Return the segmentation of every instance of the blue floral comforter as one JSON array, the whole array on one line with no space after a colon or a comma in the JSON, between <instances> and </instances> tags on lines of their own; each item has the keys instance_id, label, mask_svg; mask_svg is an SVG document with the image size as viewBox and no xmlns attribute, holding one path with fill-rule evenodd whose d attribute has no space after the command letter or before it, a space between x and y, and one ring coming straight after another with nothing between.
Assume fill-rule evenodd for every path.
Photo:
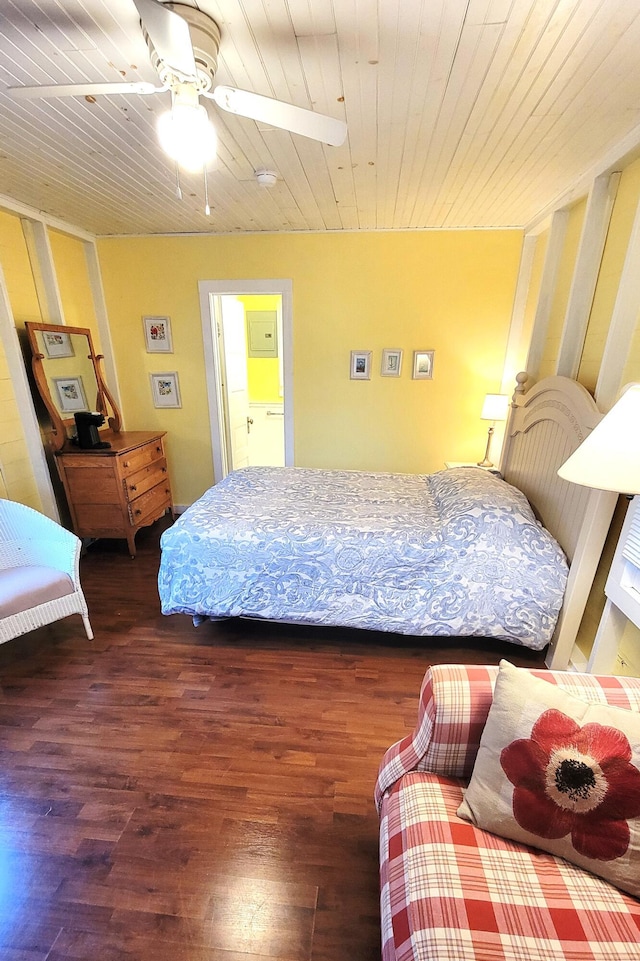
<instances>
[{"instance_id":1,"label":"blue floral comforter","mask_svg":"<svg viewBox=\"0 0 640 961\"><path fill-rule=\"evenodd\" d=\"M558 544L536 519L523 493L480 468L460 468L423 476L291 468L251 467L234 472L204 494L162 535L159 589L163 614L186 613L198 618L246 616L289 622L362 628L415 635L474 635L503 639L538 650L549 643L562 602L567 572L566 560Z\"/></svg>"}]
</instances>

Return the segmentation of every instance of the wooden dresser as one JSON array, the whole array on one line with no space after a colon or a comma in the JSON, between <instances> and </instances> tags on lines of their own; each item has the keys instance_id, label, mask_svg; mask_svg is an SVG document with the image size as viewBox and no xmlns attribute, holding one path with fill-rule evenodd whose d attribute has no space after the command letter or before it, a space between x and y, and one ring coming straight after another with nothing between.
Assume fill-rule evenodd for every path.
<instances>
[{"instance_id":1,"label":"wooden dresser","mask_svg":"<svg viewBox=\"0 0 640 961\"><path fill-rule=\"evenodd\" d=\"M122 431L117 433L100 431L100 439L110 442L111 448L86 450L68 443L55 453L58 469L66 492L74 530L79 537L126 538L131 556L135 556L135 535L140 528L150 525L173 506L163 439L166 432Z\"/></svg>"}]
</instances>

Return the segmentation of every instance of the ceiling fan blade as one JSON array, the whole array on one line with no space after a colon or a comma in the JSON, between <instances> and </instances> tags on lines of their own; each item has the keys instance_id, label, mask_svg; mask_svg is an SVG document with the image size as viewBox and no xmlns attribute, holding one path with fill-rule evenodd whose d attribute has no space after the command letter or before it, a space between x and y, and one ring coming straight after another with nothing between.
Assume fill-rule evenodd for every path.
<instances>
[{"instance_id":1,"label":"ceiling fan blade","mask_svg":"<svg viewBox=\"0 0 640 961\"><path fill-rule=\"evenodd\" d=\"M214 100L218 106L227 111L335 146L340 146L346 138L347 127L345 122L294 105L233 87L220 85L215 87L211 94L205 94Z\"/></svg>"},{"instance_id":2,"label":"ceiling fan blade","mask_svg":"<svg viewBox=\"0 0 640 961\"><path fill-rule=\"evenodd\" d=\"M53 85L14 87L7 88L7 92L15 99L30 99L75 96L90 96L114 94L150 94L163 91L167 88L157 87L148 82L120 82L116 83Z\"/></svg>"},{"instance_id":3,"label":"ceiling fan blade","mask_svg":"<svg viewBox=\"0 0 640 961\"><path fill-rule=\"evenodd\" d=\"M157 0L133 0L144 28L160 60L182 79L188 81L197 80L197 72L190 33L188 24L181 16Z\"/></svg>"}]
</instances>

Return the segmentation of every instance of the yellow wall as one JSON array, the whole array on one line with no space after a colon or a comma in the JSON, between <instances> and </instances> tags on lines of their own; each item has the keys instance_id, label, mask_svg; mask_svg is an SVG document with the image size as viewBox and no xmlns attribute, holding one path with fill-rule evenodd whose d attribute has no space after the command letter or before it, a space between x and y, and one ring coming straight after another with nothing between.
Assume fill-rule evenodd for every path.
<instances>
[{"instance_id":1,"label":"yellow wall","mask_svg":"<svg viewBox=\"0 0 640 961\"><path fill-rule=\"evenodd\" d=\"M7 360L0 342L0 495L38 509L42 507L25 439Z\"/></svg>"},{"instance_id":2,"label":"yellow wall","mask_svg":"<svg viewBox=\"0 0 640 961\"><path fill-rule=\"evenodd\" d=\"M548 229L539 234L536 239L524 316L520 350L518 352L524 359L523 366L526 366L526 360L535 320L535 316L539 297L549 236Z\"/></svg>"},{"instance_id":3,"label":"yellow wall","mask_svg":"<svg viewBox=\"0 0 640 961\"><path fill-rule=\"evenodd\" d=\"M622 171L600 269L578 376L578 380L591 391L595 390L600 363L615 302L637 205L640 198L640 159ZM625 372L623 381L640 378L640 349L633 349L630 355L630 360L637 373L631 377L631 370Z\"/></svg>"},{"instance_id":4,"label":"yellow wall","mask_svg":"<svg viewBox=\"0 0 640 961\"><path fill-rule=\"evenodd\" d=\"M85 251L85 245L83 241L55 230L49 230L49 237L65 322L69 326L81 327L90 329L92 342L96 353L101 353L102 349L90 284Z\"/></svg>"},{"instance_id":5,"label":"yellow wall","mask_svg":"<svg viewBox=\"0 0 640 961\"><path fill-rule=\"evenodd\" d=\"M8 363L3 347L0 341L0 494L38 509L42 507L36 484L23 431ZM11 307L17 326L23 328L25 320L39 321L41 317L22 227L18 217L0 211L0 258Z\"/></svg>"},{"instance_id":6,"label":"yellow wall","mask_svg":"<svg viewBox=\"0 0 640 961\"><path fill-rule=\"evenodd\" d=\"M572 280L586 208L586 198L573 206L569 212L567 225L550 314L545 346L538 373L540 379L555 373L565 315L568 304Z\"/></svg>"},{"instance_id":7,"label":"yellow wall","mask_svg":"<svg viewBox=\"0 0 640 961\"><path fill-rule=\"evenodd\" d=\"M616 669L615 673L625 676L640 676L640 629L631 622L627 622L625 630L619 646L619 659L616 665Z\"/></svg>"},{"instance_id":8,"label":"yellow wall","mask_svg":"<svg viewBox=\"0 0 640 961\"><path fill-rule=\"evenodd\" d=\"M629 350L623 372L622 381L622 386L634 382L640 382L640 312L636 318L635 332Z\"/></svg>"},{"instance_id":9,"label":"yellow wall","mask_svg":"<svg viewBox=\"0 0 640 961\"><path fill-rule=\"evenodd\" d=\"M11 376L4 351L0 344L0 493L38 509L42 508L17 407ZM24 328L26 321L45 322L50 319L41 313L35 282L20 217L0 210L0 258L15 326L26 359L25 366L30 375L30 353ZM84 242L50 229L49 236L58 287L67 325L89 327L96 351L101 350L86 258ZM44 406L37 398L35 405L44 432L48 431L50 425ZM59 374L77 373L80 358L72 358L67 363L71 370L65 370L65 361L61 360ZM51 459L52 482L61 498L60 485ZM91 384L91 378L85 377L85 386ZM88 397L89 404L95 403L93 397ZM65 505L61 503L62 511L66 513Z\"/></svg>"},{"instance_id":10,"label":"yellow wall","mask_svg":"<svg viewBox=\"0 0 640 961\"><path fill-rule=\"evenodd\" d=\"M301 466L425 472L441 469L445 459L476 460L483 454L487 426L479 417L485 392L499 390L522 239L519 231L456 231L188 237L112 238L99 240L98 249L128 429L167 429L175 501L180 504L192 503L213 481L198 289L198 280L288 278L293 280L295 460ZM180 378L183 409L159 410L152 406L148 372L176 370ZM173 355L146 354L140 316L167 313L172 319ZM350 350L373 350L373 368L371 381L349 380ZM435 349L434 380L411 380L412 350ZM381 350L387 346L405 350L402 377L380 378Z\"/></svg>"},{"instance_id":11,"label":"yellow wall","mask_svg":"<svg viewBox=\"0 0 640 961\"><path fill-rule=\"evenodd\" d=\"M640 159L622 172L606 239L579 369L578 380L593 393L596 385L640 194ZM586 204L586 200L571 210L553 302L553 308L544 349L540 377L554 373L562 328ZM604 588L626 511L626 500L620 498L578 634L578 645L587 657L590 653L605 603ZM640 631L630 623L619 648L626 665L618 664L616 670L634 673L640 665ZM628 357L619 357L622 384L632 381L640 381L640 312ZM533 301L537 300L539 285L533 292Z\"/></svg>"},{"instance_id":12,"label":"yellow wall","mask_svg":"<svg viewBox=\"0 0 640 961\"><path fill-rule=\"evenodd\" d=\"M622 171L604 251L580 368L579 380L592 390L596 384L599 367L615 302L633 222L640 197L640 159ZM626 511L627 501L621 497L614 519L581 630L580 638L583 648L589 649L598 626L594 615L600 616L605 604L604 586ZM640 629L629 622L619 648L623 663L618 662L615 672L635 674L640 666ZM621 358L622 384L640 380L640 315L636 320L635 334L627 357Z\"/></svg>"},{"instance_id":13,"label":"yellow wall","mask_svg":"<svg viewBox=\"0 0 640 961\"><path fill-rule=\"evenodd\" d=\"M41 322L42 318L25 240L20 219L16 216L0 210L0 258L17 329L23 328L25 321Z\"/></svg>"},{"instance_id":14,"label":"yellow wall","mask_svg":"<svg viewBox=\"0 0 640 961\"><path fill-rule=\"evenodd\" d=\"M247 357L247 366L249 398L252 403L282 403L282 398L280 391L280 363L279 358L265 358ZM243 304L245 311L278 311L280 297L271 295L247 295L236 298ZM282 351L282 344L278 343L278 351Z\"/></svg>"}]
</instances>

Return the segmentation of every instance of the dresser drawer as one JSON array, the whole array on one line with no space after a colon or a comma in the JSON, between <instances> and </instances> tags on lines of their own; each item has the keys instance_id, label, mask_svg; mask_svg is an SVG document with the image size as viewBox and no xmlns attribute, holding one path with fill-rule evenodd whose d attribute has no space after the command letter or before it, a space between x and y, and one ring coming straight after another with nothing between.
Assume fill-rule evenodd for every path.
<instances>
[{"instance_id":1,"label":"dresser drawer","mask_svg":"<svg viewBox=\"0 0 640 961\"><path fill-rule=\"evenodd\" d=\"M127 500L132 501L167 479L167 463L165 458L161 458L138 471L123 478L123 482L125 493Z\"/></svg>"},{"instance_id":2,"label":"dresser drawer","mask_svg":"<svg viewBox=\"0 0 640 961\"><path fill-rule=\"evenodd\" d=\"M132 525L138 525L145 522L149 518L160 517L165 510L171 507L171 490L167 479L139 496L128 504L129 519Z\"/></svg>"},{"instance_id":3,"label":"dresser drawer","mask_svg":"<svg viewBox=\"0 0 640 961\"><path fill-rule=\"evenodd\" d=\"M157 460L164 459L164 451L161 438L122 454L118 459L119 467L122 476L126 477L137 472Z\"/></svg>"}]
</instances>

